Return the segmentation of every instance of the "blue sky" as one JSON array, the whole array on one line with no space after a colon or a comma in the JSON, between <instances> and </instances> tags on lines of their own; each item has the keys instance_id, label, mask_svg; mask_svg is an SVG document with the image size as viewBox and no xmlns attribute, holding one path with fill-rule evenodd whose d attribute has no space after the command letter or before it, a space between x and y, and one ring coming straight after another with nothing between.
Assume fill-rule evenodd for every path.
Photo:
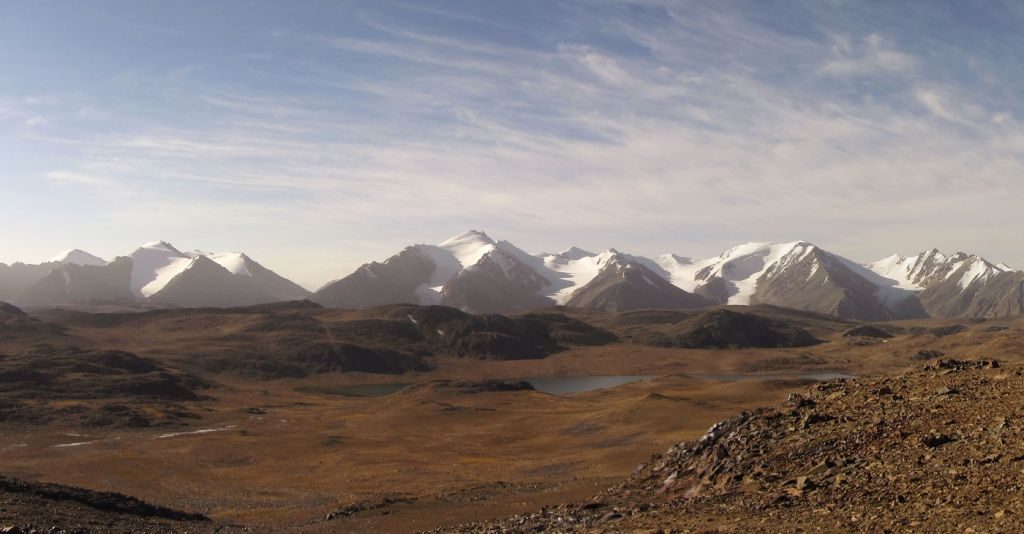
<instances>
[{"instance_id":1,"label":"blue sky","mask_svg":"<svg viewBox=\"0 0 1024 534\"><path fill-rule=\"evenodd\" d=\"M434 242L475 227L534 251L579 247L706 257L740 242L806 240L861 261L933 247L971 252L1024 267L1018 234L1024 215L1018 205L1024 191L1024 36L1024 5L1017 2L864 1L549 1L197 2L35 0L7 2L0 24L0 182L3 202L0 261L38 261L76 246L106 257L128 253L142 242L164 239L184 249L244 250L269 267L312 287L415 242Z\"/></svg>"}]
</instances>

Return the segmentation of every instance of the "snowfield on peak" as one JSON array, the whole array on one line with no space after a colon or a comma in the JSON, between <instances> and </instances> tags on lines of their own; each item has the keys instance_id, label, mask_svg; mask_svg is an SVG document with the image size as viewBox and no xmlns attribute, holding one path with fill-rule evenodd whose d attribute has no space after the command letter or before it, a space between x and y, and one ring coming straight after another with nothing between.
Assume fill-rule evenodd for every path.
<instances>
[{"instance_id":1,"label":"snowfield on peak","mask_svg":"<svg viewBox=\"0 0 1024 534\"><path fill-rule=\"evenodd\" d=\"M434 245L411 245L383 261L366 263L348 275L326 284L313 294L276 274L240 252L181 251L163 240L147 243L132 252L129 282L127 260L109 263L78 248L64 252L39 268L39 277L51 270L63 270L67 295L83 295L82 281L123 272L125 290L111 298L168 299L172 293L182 298L175 302L216 302L207 298L212 288L225 289L225 302L282 301L310 298L325 307L356 308L396 303L451 306L473 313L513 313L556 304L618 310L629 308L768 304L863 320L882 320L928 316L965 316L980 317L1024 313L1024 273L964 252L948 255L933 249L912 256L892 255L871 263L855 262L804 241L744 243L715 257L699 259L671 254L646 257L627 254L612 248L596 253L574 246L557 253L528 253L508 241L496 240L479 230L468 230ZM102 266L82 270L75 265Z\"/></svg>"},{"instance_id":2,"label":"snowfield on peak","mask_svg":"<svg viewBox=\"0 0 1024 534\"><path fill-rule=\"evenodd\" d=\"M244 253L232 252L230 253L208 253L202 254L220 265L233 274L247 276L252 275L248 267L247 262L248 258Z\"/></svg>"},{"instance_id":3,"label":"snowfield on peak","mask_svg":"<svg viewBox=\"0 0 1024 534\"><path fill-rule=\"evenodd\" d=\"M434 271L429 281L417 287L415 291L421 305L440 305L443 299L442 291L445 283L461 271L475 265L487 254L496 249L497 244L484 233L476 230L469 230L446 240L437 245L418 245L412 246L432 261L435 267Z\"/></svg>"},{"instance_id":4,"label":"snowfield on peak","mask_svg":"<svg viewBox=\"0 0 1024 534\"><path fill-rule=\"evenodd\" d=\"M447 251L454 256L462 268L467 268L475 264L486 254L496 248L496 243L484 233L474 230L470 230L449 239L439 244L437 247Z\"/></svg>"},{"instance_id":5,"label":"snowfield on peak","mask_svg":"<svg viewBox=\"0 0 1024 534\"><path fill-rule=\"evenodd\" d=\"M1004 272L1014 272L1014 270L1002 264L994 265L979 256L966 254L961 252L948 256L935 249L910 257L894 255L864 266L878 275L892 282L894 287L914 291L921 291L936 283L949 279L963 269L963 273L958 283L960 289L965 289L978 280L984 281L996 274Z\"/></svg>"},{"instance_id":6,"label":"snowfield on peak","mask_svg":"<svg viewBox=\"0 0 1024 534\"><path fill-rule=\"evenodd\" d=\"M896 283L895 287L908 290L920 290L924 289L914 281L919 273L919 261L920 257L910 258L899 255L893 255L870 264L866 265L872 271L886 279L894 281Z\"/></svg>"},{"instance_id":7,"label":"snowfield on peak","mask_svg":"<svg viewBox=\"0 0 1024 534\"><path fill-rule=\"evenodd\" d=\"M161 241L154 241L143 245L134 251L130 256L133 261L133 268L131 278L131 290L138 296L149 298L162 290L175 278L194 266L198 258L208 258L234 275L253 279L254 275L251 269L255 267L260 270L255 262L245 254L240 252L216 253L196 250L187 253L183 253L168 243ZM266 272L265 268L261 271Z\"/></svg>"},{"instance_id":8,"label":"snowfield on peak","mask_svg":"<svg viewBox=\"0 0 1024 534\"><path fill-rule=\"evenodd\" d=\"M171 280L187 268L191 264L191 259L166 242L160 241L143 244L130 255L133 262L133 268L131 276L131 289L133 293L147 298L159 291Z\"/></svg>"},{"instance_id":9,"label":"snowfield on peak","mask_svg":"<svg viewBox=\"0 0 1024 534\"><path fill-rule=\"evenodd\" d=\"M688 264L664 262L660 264L672 274L670 280L674 285L691 292L716 278L723 280L728 296L728 304L748 305L757 288L758 282L764 274L779 274L787 265L798 262L812 252L816 247L809 243L801 241L786 243L751 242L734 247L716 258L698 261Z\"/></svg>"},{"instance_id":10,"label":"snowfield on peak","mask_svg":"<svg viewBox=\"0 0 1024 534\"><path fill-rule=\"evenodd\" d=\"M610 261L619 254L614 248L598 254L591 254L574 247L569 250L575 253L550 255L543 257L543 264L551 275L549 290L545 296L553 298L557 304L562 305L569 301L575 291L597 277Z\"/></svg>"}]
</instances>

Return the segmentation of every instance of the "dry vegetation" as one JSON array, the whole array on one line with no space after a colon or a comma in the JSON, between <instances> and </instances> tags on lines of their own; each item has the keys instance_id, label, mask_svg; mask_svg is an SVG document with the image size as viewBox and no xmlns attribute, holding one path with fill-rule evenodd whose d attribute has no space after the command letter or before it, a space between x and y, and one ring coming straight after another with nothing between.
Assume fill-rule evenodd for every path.
<instances>
[{"instance_id":1,"label":"dry vegetation","mask_svg":"<svg viewBox=\"0 0 1024 534\"><path fill-rule=\"evenodd\" d=\"M801 375L835 370L865 376L900 373L937 357L1016 359L1022 321L911 321L875 325L893 337L849 330L857 325L818 315L773 308L734 308L746 330L743 336L729 337L733 315L721 312L636 312L619 315L556 308L518 317L471 317L448 309L401 306L343 312L296 305L230 310L175 310L117 314L53 311L29 317L8 310L0 336L0 394L0 459L6 476L130 495L155 504L210 517L199 529L228 525L310 531L418 531L526 513L568 502L582 502L621 482L640 464L672 444L698 438L714 423L754 408L774 405L814 383ZM577 375L652 375L658 379L561 397L482 380ZM428 384L379 399L332 394L340 386L383 382ZM0 524L26 524L25 509L7 504L17 497L1 491ZM664 339L705 339L709 348L687 348ZM113 405L129 410L103 419ZM62 508L50 504L36 509L57 514ZM50 378L24 380L28 370ZM750 328L766 329L752 338Z\"/></svg>"}]
</instances>

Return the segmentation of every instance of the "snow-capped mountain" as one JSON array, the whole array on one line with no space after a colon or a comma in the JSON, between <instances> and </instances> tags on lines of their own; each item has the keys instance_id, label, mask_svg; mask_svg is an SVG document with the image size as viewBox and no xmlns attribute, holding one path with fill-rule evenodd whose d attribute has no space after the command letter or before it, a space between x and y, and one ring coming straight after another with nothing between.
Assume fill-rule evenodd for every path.
<instances>
[{"instance_id":1,"label":"snow-capped mountain","mask_svg":"<svg viewBox=\"0 0 1024 534\"><path fill-rule=\"evenodd\" d=\"M574 247L560 254L530 255L507 241L495 241L481 231L471 230L455 236L437 245L415 245L380 263L363 264L355 273L321 288L311 299L326 306L357 307L397 303L442 304L477 313L490 312L501 313L557 304L565 304L621 311L629 309L663 307L695 307L695 302L688 293L668 284L660 275L652 273L633 257L611 250L597 255ZM614 272L603 283L594 285L574 303L570 302L576 292L606 272ZM624 278L619 270L628 267L637 273ZM613 279L624 279L626 283L611 284Z\"/></svg>"},{"instance_id":2,"label":"snow-capped mountain","mask_svg":"<svg viewBox=\"0 0 1024 534\"><path fill-rule=\"evenodd\" d=\"M232 306L304 299L310 292L269 270L242 253L183 253L164 241L155 241L143 245L127 256L109 262L79 249L69 250L40 265L15 264L10 266L0 264L0 300L9 301L25 307L44 307L94 301L147 301L180 306Z\"/></svg>"},{"instance_id":3,"label":"snow-capped mountain","mask_svg":"<svg viewBox=\"0 0 1024 534\"><path fill-rule=\"evenodd\" d=\"M745 243L712 258L696 259L671 253L647 258L610 249L594 253L574 246L557 253L531 254L507 241L495 240L482 231L469 230L435 245L412 245L382 262L368 262L343 278L327 283L313 294L259 264L244 253L184 252L163 241L154 241L110 262L77 248L65 252L40 265L0 264L0 300L27 306L51 306L69 302L137 300L180 306L231 306L309 298L327 307L358 308L400 303L453 306L473 313L507 313L554 305L621 311L643 308L692 308L705 306L768 304L862 320L927 317L994 317L1024 312L1024 273L964 252L947 255L933 249L913 256L895 255L863 265L804 241L781 243Z\"/></svg>"},{"instance_id":4,"label":"snow-capped mountain","mask_svg":"<svg viewBox=\"0 0 1024 534\"><path fill-rule=\"evenodd\" d=\"M414 245L384 261L365 264L348 276L325 285L312 296L313 301L332 307L354 308L397 303L444 304L475 312L493 312L521 309L553 303L544 297L543 289L551 283L534 268L540 261L506 242L496 242L482 232L470 230L435 245Z\"/></svg>"},{"instance_id":5,"label":"snow-capped mountain","mask_svg":"<svg viewBox=\"0 0 1024 534\"><path fill-rule=\"evenodd\" d=\"M958 252L949 256L933 248L912 257L894 255L872 263L868 267L895 287L912 292L919 303L924 315L938 317L996 317L1024 312L1024 292L1021 287L1024 275L1004 264L994 264L979 256Z\"/></svg>"},{"instance_id":6,"label":"snow-capped mountain","mask_svg":"<svg viewBox=\"0 0 1024 534\"><path fill-rule=\"evenodd\" d=\"M95 266L106 266L108 262L98 257L80 249L70 249L50 259L45 263L56 263L82 265Z\"/></svg>"},{"instance_id":7,"label":"snow-capped mountain","mask_svg":"<svg viewBox=\"0 0 1024 534\"><path fill-rule=\"evenodd\" d=\"M263 291L248 276L235 274L205 255L197 255L196 257L187 259L184 266L172 277L155 291L147 296L149 300L157 303L188 307L215 307L244 306L275 301L272 297ZM146 287L153 288L152 283Z\"/></svg>"},{"instance_id":8,"label":"snow-capped mountain","mask_svg":"<svg viewBox=\"0 0 1024 534\"><path fill-rule=\"evenodd\" d=\"M276 301L299 300L309 296L310 292L264 267L243 253L216 253L197 251L184 253L162 240L143 244L130 255L133 265L130 287L137 297L184 306L229 306L244 302L251 304ZM196 274L193 270L199 271L206 277L226 280L225 273L244 282L240 284L231 283L230 288L213 288L211 282ZM211 293L203 297L198 289L182 288L183 280L197 287L210 286ZM175 298L171 299L165 294L158 297L172 282L180 278L175 284ZM210 265L205 261L197 261L200 257L209 260Z\"/></svg>"},{"instance_id":9,"label":"snow-capped mountain","mask_svg":"<svg viewBox=\"0 0 1024 534\"><path fill-rule=\"evenodd\" d=\"M803 241L783 243L745 243L712 258L694 259L669 253L647 259L610 249L596 254L573 246L560 253L529 254L507 241L495 241L481 231L468 231L435 245L415 245L380 263L367 263L348 276L327 285L312 297L325 306L361 307L395 303L443 304L477 312L506 312L553 304L620 310L648 307L690 308L704 305L727 304L736 305L769 304L863 320L879 320L933 316L988 316L1014 309L1013 281L1017 271L962 253L946 256L934 250L912 257L893 256L870 264L860 264ZM993 298L991 287L1002 287L997 293L1006 298Z\"/></svg>"},{"instance_id":10,"label":"snow-capped mountain","mask_svg":"<svg viewBox=\"0 0 1024 534\"><path fill-rule=\"evenodd\" d=\"M571 297L564 303L568 306L601 309L609 311L624 311L647 308L684 309L693 309L709 306L712 302L699 295L688 292L674 285L665 278L634 258L614 251L606 253L597 274L584 284L571 293Z\"/></svg>"},{"instance_id":11,"label":"snow-capped mountain","mask_svg":"<svg viewBox=\"0 0 1024 534\"><path fill-rule=\"evenodd\" d=\"M161 241L155 241L142 245L130 254L133 265L130 288L136 296L142 298L148 298L160 290L172 279L188 267L191 259L168 243Z\"/></svg>"},{"instance_id":12,"label":"snow-capped mountain","mask_svg":"<svg viewBox=\"0 0 1024 534\"><path fill-rule=\"evenodd\" d=\"M888 279L896 281L900 288L912 290L923 290L951 279L956 280L958 287L965 288L979 281L984 282L1001 273L1014 271L1006 265L994 265L980 257L959 252L948 257L937 250L933 249L912 257L894 255L868 265L871 270Z\"/></svg>"}]
</instances>

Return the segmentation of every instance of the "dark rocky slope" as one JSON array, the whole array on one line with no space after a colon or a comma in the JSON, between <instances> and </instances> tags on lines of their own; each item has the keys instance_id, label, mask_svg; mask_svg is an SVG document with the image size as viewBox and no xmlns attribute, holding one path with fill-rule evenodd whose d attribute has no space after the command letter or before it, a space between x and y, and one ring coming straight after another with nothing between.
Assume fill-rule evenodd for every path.
<instances>
[{"instance_id":1,"label":"dark rocky slope","mask_svg":"<svg viewBox=\"0 0 1024 534\"><path fill-rule=\"evenodd\" d=\"M895 311L888 308L875 296L879 288L864 277L869 275L865 269L855 267L816 247L811 247L807 253L791 263L778 266L777 272L773 271L766 272L758 282L757 290L751 299L752 304L760 303L828 314L844 319L853 319L869 321L887 320L899 317L922 317L917 308L905 303L907 310Z\"/></svg>"},{"instance_id":2,"label":"dark rocky slope","mask_svg":"<svg viewBox=\"0 0 1024 534\"><path fill-rule=\"evenodd\" d=\"M63 485L28 481L0 475L0 532L15 534L43 532L67 533L74 532L159 532L212 531L216 527L205 515L180 511L156 505L119 493L94 491L88 489Z\"/></svg>"},{"instance_id":3,"label":"dark rocky slope","mask_svg":"<svg viewBox=\"0 0 1024 534\"><path fill-rule=\"evenodd\" d=\"M383 262L374 262L363 265L350 275L325 285L311 296L310 300L329 308L358 309L393 304L408 303L412 304L420 302L415 289L430 280L436 267L430 258L415 247L409 247Z\"/></svg>"},{"instance_id":4,"label":"dark rocky slope","mask_svg":"<svg viewBox=\"0 0 1024 534\"><path fill-rule=\"evenodd\" d=\"M127 352L50 348L18 354L0 355L0 422L43 424L56 420L89 426L140 427L174 425L195 417L183 403L200 400L199 391L210 386L207 382L194 376L164 368L151 361Z\"/></svg>"},{"instance_id":5,"label":"dark rocky slope","mask_svg":"<svg viewBox=\"0 0 1024 534\"><path fill-rule=\"evenodd\" d=\"M699 440L677 444L639 467L625 483L608 489L590 500L488 523L465 525L448 531L471 532L616 532L656 530L715 532L785 532L808 531L858 532L1015 532L1024 528L1024 502L1019 493L1024 486L1024 433L1019 398L1024 388L1024 367L1003 368L990 361L940 361L904 375L822 383L774 408L754 410L716 424Z\"/></svg>"},{"instance_id":6,"label":"dark rocky slope","mask_svg":"<svg viewBox=\"0 0 1024 534\"><path fill-rule=\"evenodd\" d=\"M744 313L723 309L704 313L662 329L638 333L633 336L633 341L640 343L663 347L688 348L735 348L754 347L761 348L804 347L823 343L805 330L787 321L772 319L750 313Z\"/></svg>"},{"instance_id":7,"label":"dark rocky slope","mask_svg":"<svg viewBox=\"0 0 1024 534\"><path fill-rule=\"evenodd\" d=\"M214 261L204 256L198 256L192 260L192 266L171 279L162 289L149 297L150 302L186 307L221 307L246 306L276 301L276 299L263 291L249 278L235 275Z\"/></svg>"},{"instance_id":8,"label":"dark rocky slope","mask_svg":"<svg viewBox=\"0 0 1024 534\"><path fill-rule=\"evenodd\" d=\"M457 273L453 278L446 282L442 290L443 296L443 304L474 313L514 313L542 306L550 306L555 302L539 294L543 288L550 283L533 268L500 249L496 249L487 253L475 264Z\"/></svg>"}]
</instances>

